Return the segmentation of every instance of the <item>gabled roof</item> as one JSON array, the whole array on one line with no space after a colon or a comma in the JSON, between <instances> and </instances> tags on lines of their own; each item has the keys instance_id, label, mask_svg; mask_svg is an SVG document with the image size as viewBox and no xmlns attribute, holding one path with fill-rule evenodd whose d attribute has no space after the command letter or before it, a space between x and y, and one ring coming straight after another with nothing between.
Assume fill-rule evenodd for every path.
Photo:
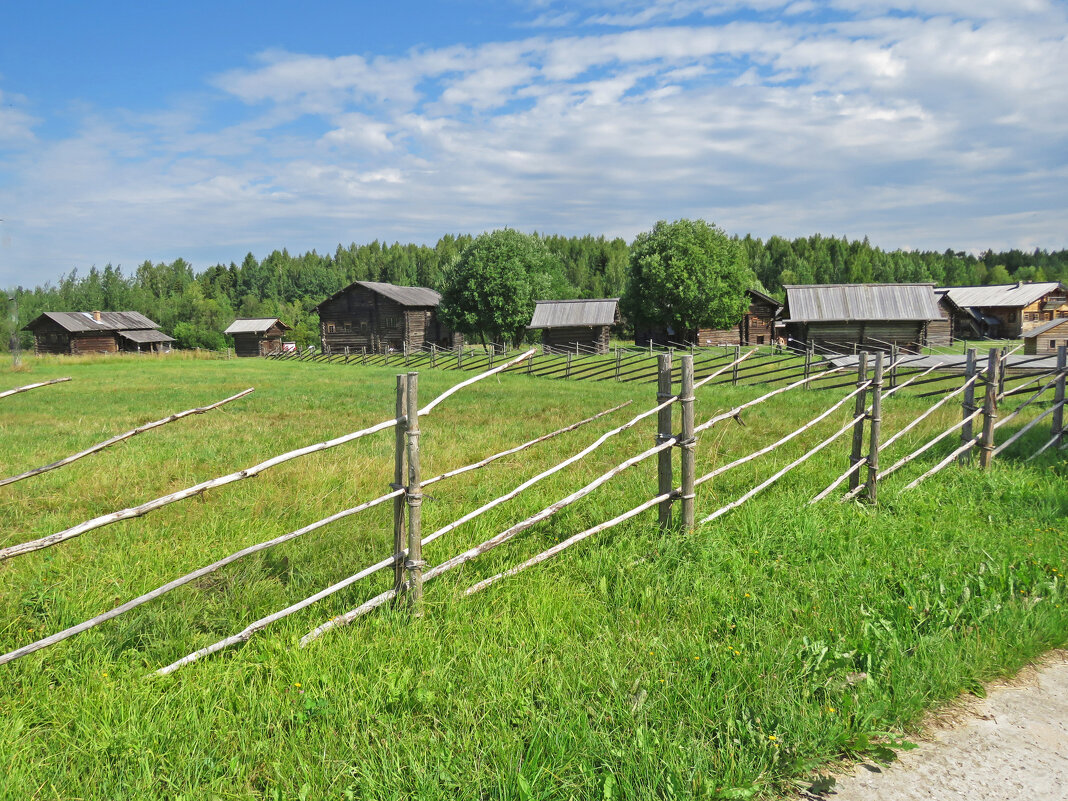
<instances>
[{"instance_id":1,"label":"gabled roof","mask_svg":"<svg viewBox=\"0 0 1068 801\"><path fill-rule=\"evenodd\" d=\"M822 285L785 285L788 322L857 321L924 321L945 319L938 307L932 283L918 283L914 284L844 284Z\"/></svg>"},{"instance_id":2,"label":"gabled roof","mask_svg":"<svg viewBox=\"0 0 1068 801\"><path fill-rule=\"evenodd\" d=\"M166 342L174 342L174 338L167 335L160 331L151 329L145 330L125 330L116 332L119 336L139 344L157 343Z\"/></svg>"},{"instance_id":3,"label":"gabled roof","mask_svg":"<svg viewBox=\"0 0 1068 801\"><path fill-rule=\"evenodd\" d=\"M1068 325L1068 318L1058 318L1044 323L1023 333L1023 338L1029 338L1042 335L1055 328L1062 325Z\"/></svg>"},{"instance_id":4,"label":"gabled roof","mask_svg":"<svg viewBox=\"0 0 1068 801\"><path fill-rule=\"evenodd\" d=\"M420 287L399 286L387 283L364 281L357 281L331 295L315 307L315 311L326 303L343 295L355 287L361 287L381 295L403 306L410 307L435 307L439 305L441 300L441 295L432 289Z\"/></svg>"},{"instance_id":5,"label":"gabled roof","mask_svg":"<svg viewBox=\"0 0 1068 801\"><path fill-rule=\"evenodd\" d=\"M951 300L959 306L992 307L1022 307L1032 304L1050 293L1063 288L1059 282L1045 282L1033 283L1019 282L1014 284L981 286L941 287L938 291L946 293Z\"/></svg>"},{"instance_id":6,"label":"gabled roof","mask_svg":"<svg viewBox=\"0 0 1068 801\"><path fill-rule=\"evenodd\" d=\"M768 295L760 291L753 289L749 289L745 292L750 296L751 300L761 300L769 304L774 306L778 309L782 309L784 305L783 303Z\"/></svg>"},{"instance_id":7,"label":"gabled roof","mask_svg":"<svg viewBox=\"0 0 1068 801\"><path fill-rule=\"evenodd\" d=\"M543 329L559 327L592 326L608 326L615 324L618 298L608 299L545 301L537 301L528 329Z\"/></svg>"},{"instance_id":8,"label":"gabled roof","mask_svg":"<svg viewBox=\"0 0 1068 801\"><path fill-rule=\"evenodd\" d=\"M70 333L80 333L97 331L106 332L158 329L159 325L140 313L133 311L124 312L100 312L101 320L96 322L92 312L44 312L25 326L24 330L32 330L44 320L49 320Z\"/></svg>"},{"instance_id":9,"label":"gabled roof","mask_svg":"<svg viewBox=\"0 0 1068 801\"><path fill-rule=\"evenodd\" d=\"M291 330L291 327L280 321L280 318L238 318L233 322L224 330L224 334L252 333L257 334L264 333L272 327L276 325L283 330Z\"/></svg>"}]
</instances>

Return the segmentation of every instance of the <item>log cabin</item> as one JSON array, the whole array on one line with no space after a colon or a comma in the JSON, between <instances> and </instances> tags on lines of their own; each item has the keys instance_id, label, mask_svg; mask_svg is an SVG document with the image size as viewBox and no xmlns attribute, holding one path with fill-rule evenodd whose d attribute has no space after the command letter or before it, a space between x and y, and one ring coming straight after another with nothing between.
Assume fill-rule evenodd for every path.
<instances>
[{"instance_id":1,"label":"log cabin","mask_svg":"<svg viewBox=\"0 0 1068 801\"><path fill-rule=\"evenodd\" d=\"M603 354L608 352L611 327L619 323L618 310L618 298L581 300L537 301L528 330L541 330L541 339L543 347L550 350Z\"/></svg>"},{"instance_id":2,"label":"log cabin","mask_svg":"<svg viewBox=\"0 0 1068 801\"><path fill-rule=\"evenodd\" d=\"M671 328L658 328L636 331L635 343L640 346L648 346L651 340L653 344L690 346L747 345L759 345L772 344L777 334L776 325L784 304L758 290L749 289L745 292L751 304L737 324L724 329L702 328L685 330L677 332Z\"/></svg>"},{"instance_id":3,"label":"log cabin","mask_svg":"<svg viewBox=\"0 0 1068 801\"><path fill-rule=\"evenodd\" d=\"M256 357L281 352L284 333L293 329L277 318L238 318L225 329L224 333L233 337L235 354L239 357Z\"/></svg>"},{"instance_id":4,"label":"log cabin","mask_svg":"<svg viewBox=\"0 0 1068 801\"><path fill-rule=\"evenodd\" d=\"M1056 354L1060 346L1068 346L1068 316L1053 319L1029 330L1023 335L1025 355L1043 355Z\"/></svg>"},{"instance_id":5,"label":"log cabin","mask_svg":"<svg viewBox=\"0 0 1068 801\"><path fill-rule=\"evenodd\" d=\"M894 346L917 352L927 343L930 325L943 323L945 318L937 303L933 283L909 284L786 285L785 331L790 340L804 347L811 346L822 352L850 353L860 346L876 350L887 350Z\"/></svg>"},{"instance_id":6,"label":"log cabin","mask_svg":"<svg viewBox=\"0 0 1068 801\"><path fill-rule=\"evenodd\" d=\"M315 307L320 317L320 336L323 353L342 353L346 347L352 352L384 353L415 349L431 344L447 348L462 344L462 337L448 329L436 316L441 297L439 293L429 288L401 286L377 282L357 281L332 295Z\"/></svg>"},{"instance_id":7,"label":"log cabin","mask_svg":"<svg viewBox=\"0 0 1068 801\"><path fill-rule=\"evenodd\" d=\"M1068 290L1059 282L1018 282L1014 284L981 286L941 287L937 291L945 296L951 305L954 338L982 337L1015 339L1026 335L1029 330L1055 319L1068 318Z\"/></svg>"},{"instance_id":8,"label":"log cabin","mask_svg":"<svg viewBox=\"0 0 1068 801\"><path fill-rule=\"evenodd\" d=\"M139 312L94 312L44 312L22 329L33 332L35 342L35 354L70 355L127 352L169 352L174 339L158 330L160 326Z\"/></svg>"}]
</instances>

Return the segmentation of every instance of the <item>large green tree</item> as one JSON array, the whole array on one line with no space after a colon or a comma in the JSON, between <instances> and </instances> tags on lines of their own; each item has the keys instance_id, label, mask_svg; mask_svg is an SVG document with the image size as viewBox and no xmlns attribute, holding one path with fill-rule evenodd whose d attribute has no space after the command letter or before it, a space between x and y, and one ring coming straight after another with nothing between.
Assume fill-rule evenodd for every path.
<instances>
[{"instance_id":1,"label":"large green tree","mask_svg":"<svg viewBox=\"0 0 1068 801\"><path fill-rule=\"evenodd\" d=\"M441 319L456 331L485 343L519 343L530 321L536 300L558 297L565 288L560 261L537 236L524 234L512 229L501 229L476 237L452 264L445 267L442 276L442 301L438 311Z\"/></svg>"},{"instance_id":2,"label":"large green tree","mask_svg":"<svg viewBox=\"0 0 1068 801\"><path fill-rule=\"evenodd\" d=\"M726 328L738 322L748 305L745 290L756 285L756 278L749 267L746 250L741 242L731 239L719 228L702 220L682 220L671 222L658 221L652 231L639 234L631 246L628 281L621 302L622 310L637 329L667 327L679 332L699 328Z\"/></svg>"}]
</instances>

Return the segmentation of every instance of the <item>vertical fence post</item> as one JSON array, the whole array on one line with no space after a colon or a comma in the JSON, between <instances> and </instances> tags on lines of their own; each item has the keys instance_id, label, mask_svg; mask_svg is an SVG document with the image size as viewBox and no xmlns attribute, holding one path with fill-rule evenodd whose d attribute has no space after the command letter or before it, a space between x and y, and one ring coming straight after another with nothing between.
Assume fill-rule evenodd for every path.
<instances>
[{"instance_id":1,"label":"vertical fence post","mask_svg":"<svg viewBox=\"0 0 1068 801\"><path fill-rule=\"evenodd\" d=\"M872 389L872 410L870 416L870 433L866 493L868 501L874 505L877 501L878 461L879 453L881 418L881 409L883 382L883 352L879 351L875 355L875 362Z\"/></svg>"},{"instance_id":2,"label":"vertical fence post","mask_svg":"<svg viewBox=\"0 0 1068 801\"><path fill-rule=\"evenodd\" d=\"M363 346L361 349L361 361L364 366L367 362L367 347Z\"/></svg>"},{"instance_id":3,"label":"vertical fence post","mask_svg":"<svg viewBox=\"0 0 1068 801\"><path fill-rule=\"evenodd\" d=\"M680 444L681 452L681 503L682 527L687 533L695 528L695 448L696 442L694 434L694 377L693 354L681 356L681 385L680 392L681 424Z\"/></svg>"},{"instance_id":4,"label":"vertical fence post","mask_svg":"<svg viewBox=\"0 0 1068 801\"><path fill-rule=\"evenodd\" d=\"M966 387L962 404L962 416L965 420L976 411L975 400L975 382ZM977 351L974 347L967 349L964 375L966 383L976 375L977 361L976 363ZM973 439L973 421L969 421L963 424L961 431L961 446ZM961 465L970 463L972 451L968 450L961 454L958 460Z\"/></svg>"},{"instance_id":5,"label":"vertical fence post","mask_svg":"<svg viewBox=\"0 0 1068 801\"><path fill-rule=\"evenodd\" d=\"M422 616L422 573L424 564L421 547L421 504L422 500L419 443L420 431L418 417L418 373L410 371L407 375L407 428L408 484L406 496L408 511L408 557L405 564L408 575L408 606L414 617Z\"/></svg>"},{"instance_id":6,"label":"vertical fence post","mask_svg":"<svg viewBox=\"0 0 1068 801\"><path fill-rule=\"evenodd\" d=\"M900 350L898 344L894 343L892 345L891 343L889 373L889 387L893 388L897 386L897 376L898 370L897 363L899 359Z\"/></svg>"},{"instance_id":7,"label":"vertical fence post","mask_svg":"<svg viewBox=\"0 0 1068 801\"><path fill-rule=\"evenodd\" d=\"M349 364L350 354L350 346L346 345L344 349L344 360L345 364Z\"/></svg>"},{"instance_id":8,"label":"vertical fence post","mask_svg":"<svg viewBox=\"0 0 1068 801\"><path fill-rule=\"evenodd\" d=\"M569 379L571 375L572 369L572 355L569 350L566 354L566 366L565 379Z\"/></svg>"},{"instance_id":9,"label":"vertical fence post","mask_svg":"<svg viewBox=\"0 0 1068 801\"><path fill-rule=\"evenodd\" d=\"M804 367L804 378L808 379L811 374L812 359L813 351L812 343L806 344ZM804 386L806 390L811 388L811 384L807 382Z\"/></svg>"},{"instance_id":10,"label":"vertical fence post","mask_svg":"<svg viewBox=\"0 0 1068 801\"><path fill-rule=\"evenodd\" d=\"M864 419L863 418L854 423L850 461L850 466L854 466L863 461L862 455L864 434ZM867 380L868 351L861 351L858 356L857 385L858 389L862 387ZM861 415L867 407L866 396L868 391L862 390L856 395L855 410L855 416ZM850 475L849 482L850 489L856 489L861 484L860 467Z\"/></svg>"},{"instance_id":11,"label":"vertical fence post","mask_svg":"<svg viewBox=\"0 0 1068 801\"><path fill-rule=\"evenodd\" d=\"M405 455L407 424L407 375L397 374L396 381L395 469L392 489L404 489L406 476L406 459ZM405 545L405 497L401 495L393 500L394 528L394 588L397 593L396 603L403 592L405 573L404 555Z\"/></svg>"},{"instance_id":12,"label":"vertical fence post","mask_svg":"<svg viewBox=\"0 0 1068 801\"><path fill-rule=\"evenodd\" d=\"M13 368L17 368L21 367L21 343L18 330L19 324L18 301L16 295L9 298L9 310L11 322L10 350L12 355L12 364Z\"/></svg>"},{"instance_id":13,"label":"vertical fence post","mask_svg":"<svg viewBox=\"0 0 1068 801\"><path fill-rule=\"evenodd\" d=\"M457 369L462 369L463 355L463 346L462 344L458 346L457 353Z\"/></svg>"},{"instance_id":14,"label":"vertical fence post","mask_svg":"<svg viewBox=\"0 0 1068 801\"><path fill-rule=\"evenodd\" d=\"M997 397L1000 398L1005 394L1005 378L1007 363L1007 347L1002 347L999 352L998 359L999 366L998 371L998 378Z\"/></svg>"},{"instance_id":15,"label":"vertical fence post","mask_svg":"<svg viewBox=\"0 0 1068 801\"><path fill-rule=\"evenodd\" d=\"M998 393L1000 366L1000 353L996 347L989 350L983 411L983 426L980 445L980 467L984 469L988 468L993 458L994 438L994 423L997 418Z\"/></svg>"},{"instance_id":16,"label":"vertical fence post","mask_svg":"<svg viewBox=\"0 0 1068 801\"><path fill-rule=\"evenodd\" d=\"M431 357L430 362L432 368L436 368L437 356L437 348L436 343L431 343Z\"/></svg>"},{"instance_id":17,"label":"vertical fence post","mask_svg":"<svg viewBox=\"0 0 1068 801\"><path fill-rule=\"evenodd\" d=\"M1063 344L1058 347L1057 356L1057 382L1055 386L1054 404L1060 404L1053 413L1052 418L1051 438L1058 437L1055 446L1061 447L1064 436L1064 411L1066 376L1068 357L1068 345Z\"/></svg>"},{"instance_id":18,"label":"vertical fence post","mask_svg":"<svg viewBox=\"0 0 1068 801\"><path fill-rule=\"evenodd\" d=\"M615 379L617 382L620 380L621 364L621 349L617 347L616 349L615 372Z\"/></svg>"},{"instance_id":19,"label":"vertical fence post","mask_svg":"<svg viewBox=\"0 0 1068 801\"><path fill-rule=\"evenodd\" d=\"M739 367L738 361L741 356L740 352L741 348L740 345L734 345L734 363L732 369L732 386L737 386L738 381Z\"/></svg>"},{"instance_id":20,"label":"vertical fence post","mask_svg":"<svg viewBox=\"0 0 1068 801\"><path fill-rule=\"evenodd\" d=\"M672 358L670 352L658 355L658 380L657 405L663 403L672 397ZM658 453L658 494L670 493L673 489L672 462L672 449L668 448ZM658 432L656 441L658 445L671 438L673 403L658 411ZM667 530L671 524L671 502L670 498L659 504L659 525L662 530Z\"/></svg>"}]
</instances>

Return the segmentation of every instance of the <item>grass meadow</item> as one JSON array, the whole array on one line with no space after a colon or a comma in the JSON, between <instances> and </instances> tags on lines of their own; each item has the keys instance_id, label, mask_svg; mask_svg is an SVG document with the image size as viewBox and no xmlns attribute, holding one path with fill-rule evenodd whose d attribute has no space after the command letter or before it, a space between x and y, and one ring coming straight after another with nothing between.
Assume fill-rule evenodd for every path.
<instances>
[{"instance_id":1,"label":"grass meadow","mask_svg":"<svg viewBox=\"0 0 1068 801\"><path fill-rule=\"evenodd\" d=\"M910 493L901 488L950 449L939 447L887 480L876 508L857 503L806 503L847 465L848 436L740 508L690 534L658 532L652 511L468 598L463 589L641 502L656 490L655 458L632 468L578 504L426 587L424 618L384 608L301 649L296 643L307 630L389 587L385 571L272 626L239 649L222 652L157 680L153 671L386 556L393 545L389 503L249 558L81 635L0 668L0 799L475 799L481 800L766 798L806 788L816 768L842 758L886 758L885 746L909 739L925 711L1068 642L1067 462L1063 450L1023 463L1049 432L1044 423L986 471L952 466ZM0 372L0 390L66 374L75 380L0 400L0 474L37 467L145 422L255 387L256 393L215 411L167 425L55 471L0 489L0 546L22 542L392 417L395 370L248 359L117 358L27 361L28 370ZM384 493L392 477L393 437L389 431L275 467L262 475L0 564L0 653L73 625L220 557ZM553 381L511 375L491 378L457 394L421 420L424 478L466 464L632 398L627 410L430 489L422 507L426 534L566 457L655 402L652 385ZM426 547L431 566L488 538L653 444L652 417L579 463ZM848 390L788 392L707 433L697 446L698 475L799 427ZM844 423L853 403L774 453L728 473L698 489L698 518L741 494ZM697 422L767 390L716 386L698 390ZM952 401L882 457L884 466L960 416ZM883 432L893 433L930 403L905 391L885 402ZM423 403L467 375L424 369L419 379Z\"/></svg>"}]
</instances>

